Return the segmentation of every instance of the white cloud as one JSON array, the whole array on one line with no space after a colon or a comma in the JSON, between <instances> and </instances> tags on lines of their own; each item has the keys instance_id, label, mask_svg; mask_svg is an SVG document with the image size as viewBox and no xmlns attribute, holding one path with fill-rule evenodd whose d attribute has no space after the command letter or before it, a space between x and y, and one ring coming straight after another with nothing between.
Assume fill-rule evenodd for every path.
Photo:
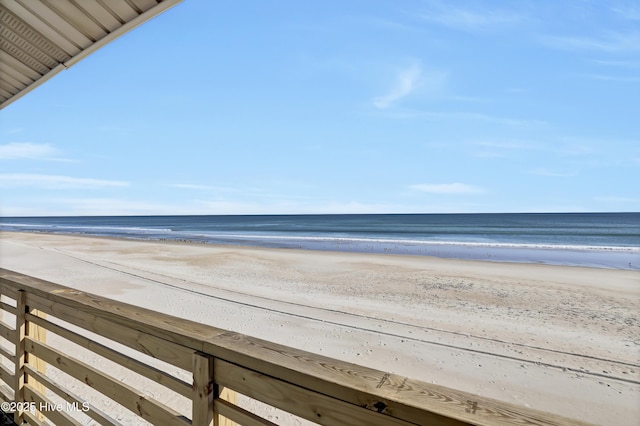
<instances>
[{"instance_id":1,"label":"white cloud","mask_svg":"<svg viewBox=\"0 0 640 426\"><path fill-rule=\"evenodd\" d=\"M453 7L438 2L433 4L431 9L420 15L421 20L435 23L455 29L467 31L479 31L492 30L507 25L511 25L521 21L523 19L519 14L502 10L486 10L478 11Z\"/></svg>"},{"instance_id":2,"label":"white cloud","mask_svg":"<svg viewBox=\"0 0 640 426\"><path fill-rule=\"evenodd\" d=\"M78 198L56 197L44 197L37 200L23 200L10 206L0 204L0 216L78 216L149 215L170 215L204 214L208 212L188 209L181 205L159 204L153 202L116 198Z\"/></svg>"},{"instance_id":3,"label":"white cloud","mask_svg":"<svg viewBox=\"0 0 640 426\"><path fill-rule=\"evenodd\" d=\"M65 215L157 215L164 214L169 215L192 214L198 214L204 212L193 212L181 205L158 204L153 202L115 198L70 198L54 200L64 206Z\"/></svg>"},{"instance_id":4,"label":"white cloud","mask_svg":"<svg viewBox=\"0 0 640 426\"><path fill-rule=\"evenodd\" d=\"M584 157L594 154L594 147L598 146L602 146L607 143L611 144L611 141L603 141L583 139L577 139L557 138L559 139L541 140L519 140L471 141L469 144L480 149L473 154L477 156L496 157L504 157L516 155L521 155L527 152L537 152L541 153L548 152L556 155L567 156Z\"/></svg>"},{"instance_id":5,"label":"white cloud","mask_svg":"<svg viewBox=\"0 0 640 426\"><path fill-rule=\"evenodd\" d=\"M626 33L616 32L612 32L600 38L578 37L546 36L542 39L543 43L551 47L564 50L588 50L601 51L611 53L619 53L640 51L640 32L630 32Z\"/></svg>"},{"instance_id":6,"label":"white cloud","mask_svg":"<svg viewBox=\"0 0 640 426\"><path fill-rule=\"evenodd\" d=\"M216 188L212 186L193 184L170 184L169 186L173 188L184 189L206 190L212 190Z\"/></svg>"},{"instance_id":7,"label":"white cloud","mask_svg":"<svg viewBox=\"0 0 640 426\"><path fill-rule=\"evenodd\" d=\"M11 142L11 143L0 145L0 159L46 159L56 155L58 151L55 148L48 144L39 144L27 142Z\"/></svg>"},{"instance_id":8,"label":"white cloud","mask_svg":"<svg viewBox=\"0 0 640 426\"><path fill-rule=\"evenodd\" d=\"M473 156L480 158L502 158L511 156L514 152L523 151L534 149L529 143L515 140L516 141L476 141L470 143L475 147L480 147L477 149L474 148Z\"/></svg>"},{"instance_id":9,"label":"white cloud","mask_svg":"<svg viewBox=\"0 0 640 426\"><path fill-rule=\"evenodd\" d=\"M124 198L57 198L39 199L36 204L23 201L21 205L0 205L0 216L50 216L97 215L191 215L222 214L360 214L385 213L402 213L416 211L412 206L403 206L395 203L385 204L377 204L355 201L340 202L328 201L322 201L310 203L296 200L269 202L265 203L256 201L228 200L209 201L201 200L192 200L178 204L160 204L153 201L122 199Z\"/></svg>"},{"instance_id":10,"label":"white cloud","mask_svg":"<svg viewBox=\"0 0 640 426\"><path fill-rule=\"evenodd\" d=\"M484 147L511 150L524 150L535 149L536 145L529 142L522 141L518 140L509 140L505 141L479 141L473 142L473 145Z\"/></svg>"},{"instance_id":11,"label":"white cloud","mask_svg":"<svg viewBox=\"0 0 640 426\"><path fill-rule=\"evenodd\" d=\"M630 4L625 6L620 6L610 9L617 14L622 18L626 20L631 20L633 21L640 20L640 8L631 6Z\"/></svg>"},{"instance_id":12,"label":"white cloud","mask_svg":"<svg viewBox=\"0 0 640 426\"><path fill-rule=\"evenodd\" d=\"M486 191L479 187L467 184L461 183L447 183L445 184L421 184L411 185L410 188L416 190L429 193L438 194L473 194L482 193Z\"/></svg>"},{"instance_id":13,"label":"white cloud","mask_svg":"<svg viewBox=\"0 0 640 426\"><path fill-rule=\"evenodd\" d=\"M481 113L456 111L448 112L423 110L405 109L400 110L389 110L384 112L385 117L395 119L455 120L461 123L465 120L468 121L473 121L493 123L508 126L512 126L521 127L525 126L530 127L536 127L547 126L547 122L533 119L519 119L486 114Z\"/></svg>"},{"instance_id":14,"label":"white cloud","mask_svg":"<svg viewBox=\"0 0 640 426\"><path fill-rule=\"evenodd\" d=\"M77 188L94 189L108 187L122 187L129 186L129 182L107 180L103 180L88 178L78 178L67 176L39 174L0 174L0 187L38 187L46 189L60 189Z\"/></svg>"},{"instance_id":15,"label":"white cloud","mask_svg":"<svg viewBox=\"0 0 640 426\"><path fill-rule=\"evenodd\" d=\"M622 76L602 75L593 75L590 77L597 80L608 81L626 83L631 83L640 82L640 77L630 77Z\"/></svg>"},{"instance_id":16,"label":"white cloud","mask_svg":"<svg viewBox=\"0 0 640 426\"><path fill-rule=\"evenodd\" d=\"M599 65L611 67L632 68L640 68L640 61L620 60L594 60L593 62Z\"/></svg>"},{"instance_id":17,"label":"white cloud","mask_svg":"<svg viewBox=\"0 0 640 426\"><path fill-rule=\"evenodd\" d=\"M529 174L532 174L540 176L551 177L571 177L576 176L579 174L576 172L558 172L543 168L539 168L530 171Z\"/></svg>"},{"instance_id":18,"label":"white cloud","mask_svg":"<svg viewBox=\"0 0 640 426\"><path fill-rule=\"evenodd\" d=\"M374 106L380 109L387 109L399 100L408 96L417 90L421 86L422 69L418 66L413 66L400 71L397 75L395 83L389 92L385 95L374 98L373 101Z\"/></svg>"}]
</instances>

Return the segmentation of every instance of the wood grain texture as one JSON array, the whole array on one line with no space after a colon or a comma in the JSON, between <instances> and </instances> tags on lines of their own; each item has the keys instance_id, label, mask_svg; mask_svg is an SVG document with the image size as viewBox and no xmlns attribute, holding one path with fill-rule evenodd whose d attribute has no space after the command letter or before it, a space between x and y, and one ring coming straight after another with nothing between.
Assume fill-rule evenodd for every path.
<instances>
[{"instance_id":1,"label":"wood grain texture","mask_svg":"<svg viewBox=\"0 0 640 426\"><path fill-rule=\"evenodd\" d=\"M25 384L25 397L27 402L35 402L37 407L42 407L46 405L51 408L44 410L38 410L34 417L40 420L45 420L37 414L40 414L45 417L57 425L82 426L82 423L71 416L63 409L58 410L53 408L57 405L47 398L36 389L28 384Z\"/></svg>"},{"instance_id":2,"label":"wood grain texture","mask_svg":"<svg viewBox=\"0 0 640 426\"><path fill-rule=\"evenodd\" d=\"M34 378L28 374L26 367L30 365L37 371L43 374L46 374L46 363L37 357L33 357L26 353L25 356L25 383L27 384L33 389L42 394L45 394L45 387ZM37 311L37 310L27 306L25 314L25 334L30 337L40 342L46 343L46 329L43 328L29 321L27 317L31 315L39 315L46 316L46 315ZM39 412L36 417L42 418L42 416Z\"/></svg>"},{"instance_id":3,"label":"wood grain texture","mask_svg":"<svg viewBox=\"0 0 640 426\"><path fill-rule=\"evenodd\" d=\"M53 316L124 345L148 355L188 371L192 369L191 358L193 350L167 340L150 335L133 328L106 320L100 317L35 295L29 294L28 298L30 303L39 309Z\"/></svg>"},{"instance_id":4,"label":"wood grain texture","mask_svg":"<svg viewBox=\"0 0 640 426\"><path fill-rule=\"evenodd\" d=\"M2 365L0 365L0 379L6 383L7 384L12 384L15 377L14 372L10 371L6 366Z\"/></svg>"},{"instance_id":5,"label":"wood grain texture","mask_svg":"<svg viewBox=\"0 0 640 426\"><path fill-rule=\"evenodd\" d=\"M65 306L81 312L87 313L116 325L121 325L128 329L137 330L149 335L161 338L195 350L202 351L203 342L223 333L227 331L191 321L178 318L147 309L127 304L58 285L39 279L11 272L0 268L0 282L14 283L29 289L29 296L34 295ZM37 306L29 301L30 305Z\"/></svg>"},{"instance_id":6,"label":"wood grain texture","mask_svg":"<svg viewBox=\"0 0 640 426\"><path fill-rule=\"evenodd\" d=\"M15 342L15 338L16 330L11 328L6 324L2 322L0 322L0 337L4 338L10 342Z\"/></svg>"},{"instance_id":7,"label":"wood grain texture","mask_svg":"<svg viewBox=\"0 0 640 426\"><path fill-rule=\"evenodd\" d=\"M72 403L78 403L80 407L87 402L84 399L66 390L59 386L46 376L35 370L31 366L27 365L26 370L48 389L52 391L66 401ZM121 424L105 413L90 404L89 403L89 408L86 412L87 415L102 425L115 426L120 426Z\"/></svg>"},{"instance_id":8,"label":"wood grain texture","mask_svg":"<svg viewBox=\"0 0 640 426\"><path fill-rule=\"evenodd\" d=\"M15 300L17 296L18 288L13 281L8 281L6 286L3 280L3 276L8 275L5 273L12 272L7 270L0 267L0 294L9 298Z\"/></svg>"},{"instance_id":9,"label":"wood grain texture","mask_svg":"<svg viewBox=\"0 0 640 426\"><path fill-rule=\"evenodd\" d=\"M16 314L16 308L5 302L0 302L0 309L1 309L10 313L14 315Z\"/></svg>"},{"instance_id":10,"label":"wood grain texture","mask_svg":"<svg viewBox=\"0 0 640 426\"><path fill-rule=\"evenodd\" d=\"M26 321L25 317L26 309L26 292L22 290L16 294L16 316L15 330L11 341L15 347L14 379L13 383L14 397L15 402L25 402L24 388L25 382L25 372L24 368L25 362L25 341ZM24 421L23 410L16 410L13 415L15 424L20 424Z\"/></svg>"},{"instance_id":11,"label":"wood grain texture","mask_svg":"<svg viewBox=\"0 0 640 426\"><path fill-rule=\"evenodd\" d=\"M55 349L27 337L25 344L27 351L33 354L66 373L115 401L144 419L155 424L171 426L184 426L192 423L179 413L116 379L109 376L87 364L69 357Z\"/></svg>"},{"instance_id":12,"label":"wood grain texture","mask_svg":"<svg viewBox=\"0 0 640 426\"><path fill-rule=\"evenodd\" d=\"M6 383L0 383L0 399L1 399L6 402L9 402L14 400L13 391Z\"/></svg>"},{"instance_id":13,"label":"wood grain texture","mask_svg":"<svg viewBox=\"0 0 640 426\"><path fill-rule=\"evenodd\" d=\"M13 363L15 362L15 358L14 354L13 354L6 349L2 347L0 347L0 355L7 359L9 362Z\"/></svg>"},{"instance_id":14,"label":"wood grain texture","mask_svg":"<svg viewBox=\"0 0 640 426\"><path fill-rule=\"evenodd\" d=\"M393 418L387 415L369 410L363 407L347 403L271 377L216 359L214 365L215 379L218 384L229 387L245 395L306 419L322 425L333 426L351 425L356 426L410 426L416 424Z\"/></svg>"},{"instance_id":15,"label":"wood grain texture","mask_svg":"<svg viewBox=\"0 0 640 426\"><path fill-rule=\"evenodd\" d=\"M216 399L214 402L214 410L220 415L243 426L277 426L277 424L256 415L230 402L223 399Z\"/></svg>"},{"instance_id":16,"label":"wood grain texture","mask_svg":"<svg viewBox=\"0 0 640 426\"><path fill-rule=\"evenodd\" d=\"M27 412L26 411L24 416L30 426L49 426L49 423L44 423L46 422L42 421L36 417L35 413L33 414Z\"/></svg>"},{"instance_id":17,"label":"wood grain texture","mask_svg":"<svg viewBox=\"0 0 640 426\"><path fill-rule=\"evenodd\" d=\"M104 345L71 331L65 329L42 318L27 314L27 319L30 323L37 324L44 329L49 330L57 335L77 344L82 347L108 359L158 383L188 398L192 397L192 390L190 385L183 381L159 369L144 363L131 357L120 353Z\"/></svg>"},{"instance_id":18,"label":"wood grain texture","mask_svg":"<svg viewBox=\"0 0 640 426\"><path fill-rule=\"evenodd\" d=\"M214 397L213 368L213 357L201 353L195 352L193 355L193 372L192 421L194 425L208 426L212 424L217 425L214 421L213 401Z\"/></svg>"},{"instance_id":19,"label":"wood grain texture","mask_svg":"<svg viewBox=\"0 0 640 426\"><path fill-rule=\"evenodd\" d=\"M232 405L236 405L238 396L236 391L232 390L227 387L216 385L215 390L219 391L217 396L214 400L214 413L216 413L216 406L215 401L223 401ZM217 412L217 417L214 417L214 420L218 423L217 426L237 426L236 421L226 416L224 416ZM214 374L215 377L215 371Z\"/></svg>"},{"instance_id":20,"label":"wood grain texture","mask_svg":"<svg viewBox=\"0 0 640 426\"><path fill-rule=\"evenodd\" d=\"M586 423L515 405L392 374L294 349L252 337L230 332L208 342L205 352L238 365L343 401L375 411L381 409L383 413L411 423L439 422L443 424L466 424L489 425L501 424L524 425L582 425Z\"/></svg>"}]
</instances>

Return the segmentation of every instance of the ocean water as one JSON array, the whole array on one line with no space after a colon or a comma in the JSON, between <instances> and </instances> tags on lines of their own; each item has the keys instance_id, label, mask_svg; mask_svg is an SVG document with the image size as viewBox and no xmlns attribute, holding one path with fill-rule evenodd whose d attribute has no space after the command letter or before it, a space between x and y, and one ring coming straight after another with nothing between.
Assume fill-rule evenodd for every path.
<instances>
[{"instance_id":1,"label":"ocean water","mask_svg":"<svg viewBox=\"0 0 640 426\"><path fill-rule=\"evenodd\" d=\"M640 213L598 213L522 214L386 214L342 215L240 215L218 216L146 216L62 217L0 217L0 230L9 231L64 233L157 240L184 240L197 242L284 248L419 255L480 260L573 265L640 270Z\"/></svg>"}]
</instances>

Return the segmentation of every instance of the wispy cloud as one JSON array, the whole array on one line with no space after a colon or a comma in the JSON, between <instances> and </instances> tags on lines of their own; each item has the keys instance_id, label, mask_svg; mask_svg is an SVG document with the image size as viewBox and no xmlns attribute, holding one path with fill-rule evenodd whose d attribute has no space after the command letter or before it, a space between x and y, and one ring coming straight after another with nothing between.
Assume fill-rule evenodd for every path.
<instances>
[{"instance_id":1,"label":"wispy cloud","mask_svg":"<svg viewBox=\"0 0 640 426\"><path fill-rule=\"evenodd\" d=\"M473 156L481 158L502 158L510 156L514 152L518 152L531 150L532 148L529 143L518 141L476 141L471 143L474 147Z\"/></svg>"},{"instance_id":2,"label":"wispy cloud","mask_svg":"<svg viewBox=\"0 0 640 426\"><path fill-rule=\"evenodd\" d=\"M615 76L611 75L604 75L600 74L598 75L594 75L590 76L591 78L596 80L616 82L625 83L631 83L640 82L640 77Z\"/></svg>"},{"instance_id":3,"label":"wispy cloud","mask_svg":"<svg viewBox=\"0 0 640 426\"><path fill-rule=\"evenodd\" d=\"M443 120L452 120L461 123L468 121L474 121L491 123L509 126L522 127L534 127L547 126L547 122L541 120L513 118L482 113L475 112L455 111L446 112L438 111L421 110L411 109L402 109L400 110L391 110L384 113L387 118L400 119Z\"/></svg>"},{"instance_id":4,"label":"wispy cloud","mask_svg":"<svg viewBox=\"0 0 640 426\"><path fill-rule=\"evenodd\" d=\"M79 178L67 176L40 174L0 174L0 187L37 187L45 189L68 189L75 188L94 189L110 187L124 187L129 186L128 182L87 178Z\"/></svg>"},{"instance_id":5,"label":"wispy cloud","mask_svg":"<svg viewBox=\"0 0 640 426\"><path fill-rule=\"evenodd\" d=\"M510 11L494 9L473 10L469 8L462 8L455 6L451 3L432 2L427 10L419 15L421 20L460 30L475 32L479 31L494 30L503 26L512 25L519 22L523 19L521 15Z\"/></svg>"},{"instance_id":6,"label":"wispy cloud","mask_svg":"<svg viewBox=\"0 0 640 426\"><path fill-rule=\"evenodd\" d=\"M212 186L211 186L195 184L170 184L169 187L181 189L185 189L204 190L212 190L216 188Z\"/></svg>"},{"instance_id":7,"label":"wispy cloud","mask_svg":"<svg viewBox=\"0 0 640 426\"><path fill-rule=\"evenodd\" d=\"M640 68L640 61L622 60L594 60L593 62L599 65L607 66L611 67L630 68Z\"/></svg>"},{"instance_id":8,"label":"wispy cloud","mask_svg":"<svg viewBox=\"0 0 640 426\"><path fill-rule=\"evenodd\" d=\"M264 193L264 190L260 189L233 187L228 186L210 185L197 184L183 183L174 183L166 185L171 188L188 190L197 191L204 191L222 193L220 192L229 193L249 193L253 192L260 193Z\"/></svg>"},{"instance_id":9,"label":"wispy cloud","mask_svg":"<svg viewBox=\"0 0 640 426\"><path fill-rule=\"evenodd\" d=\"M510 140L506 141L477 141L473 142L473 145L484 147L493 148L512 150L522 150L535 149L536 145L530 142L515 140Z\"/></svg>"},{"instance_id":10,"label":"wispy cloud","mask_svg":"<svg viewBox=\"0 0 640 426\"><path fill-rule=\"evenodd\" d=\"M393 30L410 31L414 32L422 29L419 27L408 25L407 23L394 20L377 16L365 16L363 17L357 17L353 18L359 23L363 22L368 25L376 28Z\"/></svg>"},{"instance_id":11,"label":"wispy cloud","mask_svg":"<svg viewBox=\"0 0 640 426\"><path fill-rule=\"evenodd\" d=\"M619 32L610 32L598 38L573 36L547 36L542 38L542 42L546 45L553 48L564 50L585 50L600 51L610 53L615 53L636 52L640 51L640 32L634 31L625 33Z\"/></svg>"},{"instance_id":12,"label":"wispy cloud","mask_svg":"<svg viewBox=\"0 0 640 426\"><path fill-rule=\"evenodd\" d=\"M48 144L39 144L28 142L11 142L0 146L0 159L51 159L58 154L58 150Z\"/></svg>"},{"instance_id":13,"label":"wispy cloud","mask_svg":"<svg viewBox=\"0 0 640 426\"><path fill-rule=\"evenodd\" d=\"M135 200L124 198L100 197L59 197L56 193L46 197L41 197L37 199L21 200L10 205L0 205L0 215L5 216L89 216L98 215L102 216L123 215L170 215L205 214L211 212L204 210L195 210L183 204L167 204L144 200Z\"/></svg>"},{"instance_id":14,"label":"wispy cloud","mask_svg":"<svg viewBox=\"0 0 640 426\"><path fill-rule=\"evenodd\" d=\"M534 169L529 171L528 173L531 174L540 176L551 177L573 177L578 175L578 172L560 172L551 170L544 168L537 168L539 169Z\"/></svg>"},{"instance_id":15,"label":"wispy cloud","mask_svg":"<svg viewBox=\"0 0 640 426\"><path fill-rule=\"evenodd\" d=\"M474 147L476 156L487 157L505 157L533 152L548 152L560 156L578 157L591 155L595 152L593 147L603 143L602 141L577 140L568 140L558 139L556 140L521 140L471 141L470 145Z\"/></svg>"},{"instance_id":16,"label":"wispy cloud","mask_svg":"<svg viewBox=\"0 0 640 426\"><path fill-rule=\"evenodd\" d=\"M408 96L418 89L421 84L422 70L419 66L412 66L402 70L397 74L396 79L390 91L386 95L373 98L373 105L380 109L384 109L388 108L401 99Z\"/></svg>"},{"instance_id":17,"label":"wispy cloud","mask_svg":"<svg viewBox=\"0 0 640 426\"><path fill-rule=\"evenodd\" d=\"M484 97L465 96L459 95L453 95L448 98L455 101L456 101L472 103L488 103L492 102L492 99Z\"/></svg>"},{"instance_id":18,"label":"wispy cloud","mask_svg":"<svg viewBox=\"0 0 640 426\"><path fill-rule=\"evenodd\" d=\"M512 87L505 90L509 93L517 94L528 93L530 90L526 88L518 87Z\"/></svg>"},{"instance_id":19,"label":"wispy cloud","mask_svg":"<svg viewBox=\"0 0 640 426\"><path fill-rule=\"evenodd\" d=\"M182 205L161 204L142 200L134 200L118 198L60 198L51 200L54 204L64 206L62 211L67 212L71 211L73 215L130 215L193 214L202 214L206 212L202 211L194 211Z\"/></svg>"},{"instance_id":20,"label":"wispy cloud","mask_svg":"<svg viewBox=\"0 0 640 426\"><path fill-rule=\"evenodd\" d=\"M410 188L418 191L436 194L477 194L487 192L482 188L472 185L455 182L457 183L432 184L428 183L411 185Z\"/></svg>"},{"instance_id":21,"label":"wispy cloud","mask_svg":"<svg viewBox=\"0 0 640 426\"><path fill-rule=\"evenodd\" d=\"M610 9L620 17L626 20L630 20L635 21L640 20L640 8L636 6L628 5L623 6L617 6Z\"/></svg>"},{"instance_id":22,"label":"wispy cloud","mask_svg":"<svg viewBox=\"0 0 640 426\"><path fill-rule=\"evenodd\" d=\"M39 200L36 207L32 205L14 206L0 205L0 215L7 216L40 216L63 215L191 215L218 214L345 214L368 213L403 213L412 211L411 206L402 206L395 203L385 204L369 203L357 201L324 201L314 200L310 203L302 202L297 200L266 202L234 200L204 201L193 200L178 204L162 204L149 201L118 198L63 198L58 197L45 200Z\"/></svg>"}]
</instances>

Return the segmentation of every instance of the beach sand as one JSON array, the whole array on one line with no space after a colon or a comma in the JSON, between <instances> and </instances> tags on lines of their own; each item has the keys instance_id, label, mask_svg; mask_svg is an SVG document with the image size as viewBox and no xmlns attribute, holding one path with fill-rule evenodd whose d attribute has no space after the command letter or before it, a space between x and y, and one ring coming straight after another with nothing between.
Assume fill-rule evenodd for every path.
<instances>
[{"instance_id":1,"label":"beach sand","mask_svg":"<svg viewBox=\"0 0 640 426\"><path fill-rule=\"evenodd\" d=\"M636 271L526 264L482 262L409 256L270 249L168 242L135 241L92 237L1 232L0 237L0 267L140 306L339 359L500 400L602 425L637 425L640 413L640 273Z\"/></svg>"}]
</instances>

